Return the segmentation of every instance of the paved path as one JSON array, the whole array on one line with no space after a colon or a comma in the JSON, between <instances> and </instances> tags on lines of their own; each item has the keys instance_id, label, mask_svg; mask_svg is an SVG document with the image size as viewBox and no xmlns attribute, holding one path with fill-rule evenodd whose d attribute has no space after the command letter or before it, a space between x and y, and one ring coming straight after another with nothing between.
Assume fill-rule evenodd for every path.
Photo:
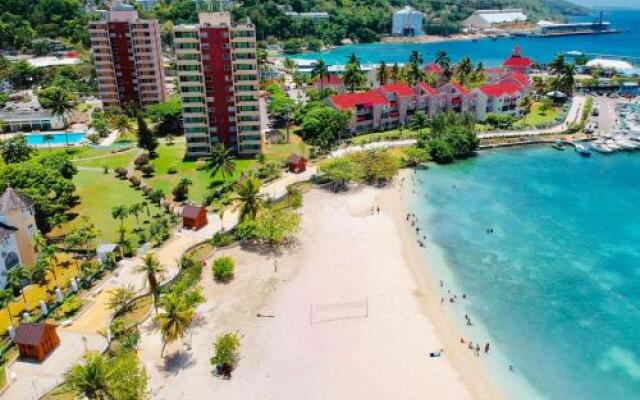
<instances>
[{"instance_id":1,"label":"paved path","mask_svg":"<svg viewBox=\"0 0 640 400\"><path fill-rule=\"evenodd\" d=\"M117 130L112 130L109 135L100 142L100 146L110 146L114 144L114 143L117 139L119 135L119 131Z\"/></svg>"}]
</instances>

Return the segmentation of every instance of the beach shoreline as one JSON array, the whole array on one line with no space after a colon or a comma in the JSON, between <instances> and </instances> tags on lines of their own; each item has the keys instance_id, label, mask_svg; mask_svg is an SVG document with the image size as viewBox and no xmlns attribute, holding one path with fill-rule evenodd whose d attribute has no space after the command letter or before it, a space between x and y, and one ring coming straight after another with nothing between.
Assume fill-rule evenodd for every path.
<instances>
[{"instance_id":1,"label":"beach shoreline","mask_svg":"<svg viewBox=\"0 0 640 400\"><path fill-rule=\"evenodd\" d=\"M404 181L404 184L397 184L387 190L382 194L383 200L382 204L393 220L401 239L405 263L414 278L417 290L422 296L415 296L421 310L426 317L433 323L442 342L446 357L451 361L455 369L460 375L464 384L475 399L496 400L503 399L503 395L498 391L490 377L486 366L481 364L479 360L467 346L460 343L460 338L465 337L454 322L453 317L441 303L441 294L438 289L437 279L424 267L431 262L422 252L417 242L416 236L405 217L411 212L404 199L407 194L404 185L408 185L412 170L402 170L397 179L398 183Z\"/></svg>"}]
</instances>

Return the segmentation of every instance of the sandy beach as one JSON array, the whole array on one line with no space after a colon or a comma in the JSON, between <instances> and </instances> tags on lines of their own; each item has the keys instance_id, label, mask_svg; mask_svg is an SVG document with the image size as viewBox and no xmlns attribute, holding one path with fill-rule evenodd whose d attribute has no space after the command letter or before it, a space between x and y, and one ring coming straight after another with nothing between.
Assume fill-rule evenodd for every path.
<instances>
[{"instance_id":1,"label":"sandy beach","mask_svg":"<svg viewBox=\"0 0 640 400\"><path fill-rule=\"evenodd\" d=\"M381 39L381 43L436 43L458 41L476 40L488 37L488 35L481 33L470 33L466 34L455 34L447 36L433 35L419 35L411 37L403 36L388 36Z\"/></svg>"},{"instance_id":2,"label":"sandy beach","mask_svg":"<svg viewBox=\"0 0 640 400\"><path fill-rule=\"evenodd\" d=\"M296 244L277 257L239 248L221 251L215 256L230 255L236 260L236 278L229 284L223 285L212 282L210 268L205 268L202 288L207 301L197 310L201 317L184 342L168 346L168 358L160 358L161 339L150 321L143 328L140 355L148 371L153 399L196 398L202 395L232 399L421 399L427 396L439 399L499 399L472 351L459 344L460 337L444 312L436 286L427 280L414 238L405 219L406 214L401 203L399 186L383 189L362 187L338 194L315 188L305 195L303 220ZM242 337L241 358L231 380L223 380L213 375L209 361L215 336L228 331L238 331ZM442 357L431 358L430 353L442 350ZM381 210L372 214L372 206Z\"/></svg>"}]
</instances>

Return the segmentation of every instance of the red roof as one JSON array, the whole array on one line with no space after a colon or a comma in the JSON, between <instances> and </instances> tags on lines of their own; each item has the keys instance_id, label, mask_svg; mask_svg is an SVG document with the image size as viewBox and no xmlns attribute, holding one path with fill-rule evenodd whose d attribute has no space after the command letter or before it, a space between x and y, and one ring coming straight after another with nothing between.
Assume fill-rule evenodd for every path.
<instances>
[{"instance_id":1,"label":"red roof","mask_svg":"<svg viewBox=\"0 0 640 400\"><path fill-rule=\"evenodd\" d=\"M504 72L503 68L489 68L484 71L488 74L501 74Z\"/></svg>"},{"instance_id":2,"label":"red roof","mask_svg":"<svg viewBox=\"0 0 640 400\"><path fill-rule=\"evenodd\" d=\"M327 76L323 76L322 81L323 84L332 85L342 85L343 83L342 79L339 76L331 74ZM315 84L319 85L320 83L320 79L315 80Z\"/></svg>"},{"instance_id":3,"label":"red roof","mask_svg":"<svg viewBox=\"0 0 640 400\"><path fill-rule=\"evenodd\" d=\"M469 92L469 90L468 90L456 82L453 81L449 83L459 92L464 95L467 95Z\"/></svg>"},{"instance_id":4,"label":"red roof","mask_svg":"<svg viewBox=\"0 0 640 400\"><path fill-rule=\"evenodd\" d=\"M530 81L528 76L522 73L518 72L510 72L500 79L501 82L508 81L514 81L524 87L529 85Z\"/></svg>"},{"instance_id":5,"label":"red roof","mask_svg":"<svg viewBox=\"0 0 640 400\"><path fill-rule=\"evenodd\" d=\"M419 82L418 85L421 89L429 94L429 95L434 96L438 94L438 93L436 89L423 82Z\"/></svg>"},{"instance_id":6,"label":"red roof","mask_svg":"<svg viewBox=\"0 0 640 400\"><path fill-rule=\"evenodd\" d=\"M189 205L188 204L183 207L182 214L183 218L193 219L197 218L202 211L206 212L205 208Z\"/></svg>"},{"instance_id":7,"label":"red roof","mask_svg":"<svg viewBox=\"0 0 640 400\"><path fill-rule=\"evenodd\" d=\"M530 67L533 63L533 62L530 58L521 56L512 56L506 60L503 64L504 66L509 67L513 67L526 68Z\"/></svg>"},{"instance_id":8,"label":"red roof","mask_svg":"<svg viewBox=\"0 0 640 400\"><path fill-rule=\"evenodd\" d=\"M16 335L13 341L17 344L30 345L38 345L42 341L46 328L48 324L42 323L22 323L18 328Z\"/></svg>"},{"instance_id":9,"label":"red roof","mask_svg":"<svg viewBox=\"0 0 640 400\"><path fill-rule=\"evenodd\" d=\"M432 73L439 74L439 75L443 73L443 69L436 63L431 63L427 65L426 65L424 69L424 71L428 73Z\"/></svg>"},{"instance_id":10,"label":"red roof","mask_svg":"<svg viewBox=\"0 0 640 400\"><path fill-rule=\"evenodd\" d=\"M410 86L403 83L395 83L391 84L387 84L380 87L381 90L385 92L394 93L398 96L405 97L414 96L414 93Z\"/></svg>"},{"instance_id":11,"label":"red roof","mask_svg":"<svg viewBox=\"0 0 640 400\"><path fill-rule=\"evenodd\" d=\"M382 93L376 90L358 93L351 93L336 95L331 97L332 104L341 109L349 109L359 105L374 106L385 105L389 103Z\"/></svg>"},{"instance_id":12,"label":"red roof","mask_svg":"<svg viewBox=\"0 0 640 400\"><path fill-rule=\"evenodd\" d=\"M485 85L480 88L481 91L488 96L495 97L499 97L505 95L511 95L522 92L522 86L516 82L510 81L506 81L495 84Z\"/></svg>"}]
</instances>

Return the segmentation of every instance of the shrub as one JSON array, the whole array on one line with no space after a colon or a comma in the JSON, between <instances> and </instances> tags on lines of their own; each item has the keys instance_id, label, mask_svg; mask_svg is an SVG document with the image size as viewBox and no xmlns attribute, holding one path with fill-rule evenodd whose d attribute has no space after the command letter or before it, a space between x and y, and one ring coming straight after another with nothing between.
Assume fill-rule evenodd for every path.
<instances>
[{"instance_id":1,"label":"shrub","mask_svg":"<svg viewBox=\"0 0 640 400\"><path fill-rule=\"evenodd\" d=\"M211 364L216 367L218 374L225 376L227 378L231 378L231 373L237 362L238 358L238 352L240 345L240 339L237 333L228 333L218 337L214 343L214 354L210 360Z\"/></svg>"},{"instance_id":2,"label":"shrub","mask_svg":"<svg viewBox=\"0 0 640 400\"><path fill-rule=\"evenodd\" d=\"M116 167L114 171L117 178L123 179L125 178L127 174L127 170L126 168L118 167L117 169Z\"/></svg>"},{"instance_id":3,"label":"shrub","mask_svg":"<svg viewBox=\"0 0 640 400\"><path fill-rule=\"evenodd\" d=\"M229 233L226 233L216 232L213 237L211 242L213 246L220 247L224 247L229 246L234 243L236 239L233 234Z\"/></svg>"},{"instance_id":4,"label":"shrub","mask_svg":"<svg viewBox=\"0 0 640 400\"><path fill-rule=\"evenodd\" d=\"M148 155L144 154L140 154L134 161L134 163L136 167L136 169L141 169L141 167L148 164L149 163L149 159Z\"/></svg>"},{"instance_id":5,"label":"shrub","mask_svg":"<svg viewBox=\"0 0 640 400\"><path fill-rule=\"evenodd\" d=\"M86 139L90 141L92 144L96 144L99 142L100 138L101 137L96 134L90 134L86 136Z\"/></svg>"},{"instance_id":6,"label":"shrub","mask_svg":"<svg viewBox=\"0 0 640 400\"><path fill-rule=\"evenodd\" d=\"M231 257L226 256L216 259L214 262L212 269L215 280L222 282L227 282L231 280L234 276L235 262Z\"/></svg>"},{"instance_id":7,"label":"shrub","mask_svg":"<svg viewBox=\"0 0 640 400\"><path fill-rule=\"evenodd\" d=\"M138 177L134 176L130 176L128 179L131 184L134 188L139 188L141 184L141 180Z\"/></svg>"},{"instance_id":8,"label":"shrub","mask_svg":"<svg viewBox=\"0 0 640 400\"><path fill-rule=\"evenodd\" d=\"M143 176L148 177L152 175L155 171L155 169L153 165L151 164L144 164L140 169L143 174Z\"/></svg>"},{"instance_id":9,"label":"shrub","mask_svg":"<svg viewBox=\"0 0 640 400\"><path fill-rule=\"evenodd\" d=\"M103 168L103 172L104 174L108 174L109 172L109 167L106 165L104 165Z\"/></svg>"},{"instance_id":10,"label":"shrub","mask_svg":"<svg viewBox=\"0 0 640 400\"><path fill-rule=\"evenodd\" d=\"M169 167L167 171L168 174L176 174L178 172L176 168L174 167Z\"/></svg>"}]
</instances>

